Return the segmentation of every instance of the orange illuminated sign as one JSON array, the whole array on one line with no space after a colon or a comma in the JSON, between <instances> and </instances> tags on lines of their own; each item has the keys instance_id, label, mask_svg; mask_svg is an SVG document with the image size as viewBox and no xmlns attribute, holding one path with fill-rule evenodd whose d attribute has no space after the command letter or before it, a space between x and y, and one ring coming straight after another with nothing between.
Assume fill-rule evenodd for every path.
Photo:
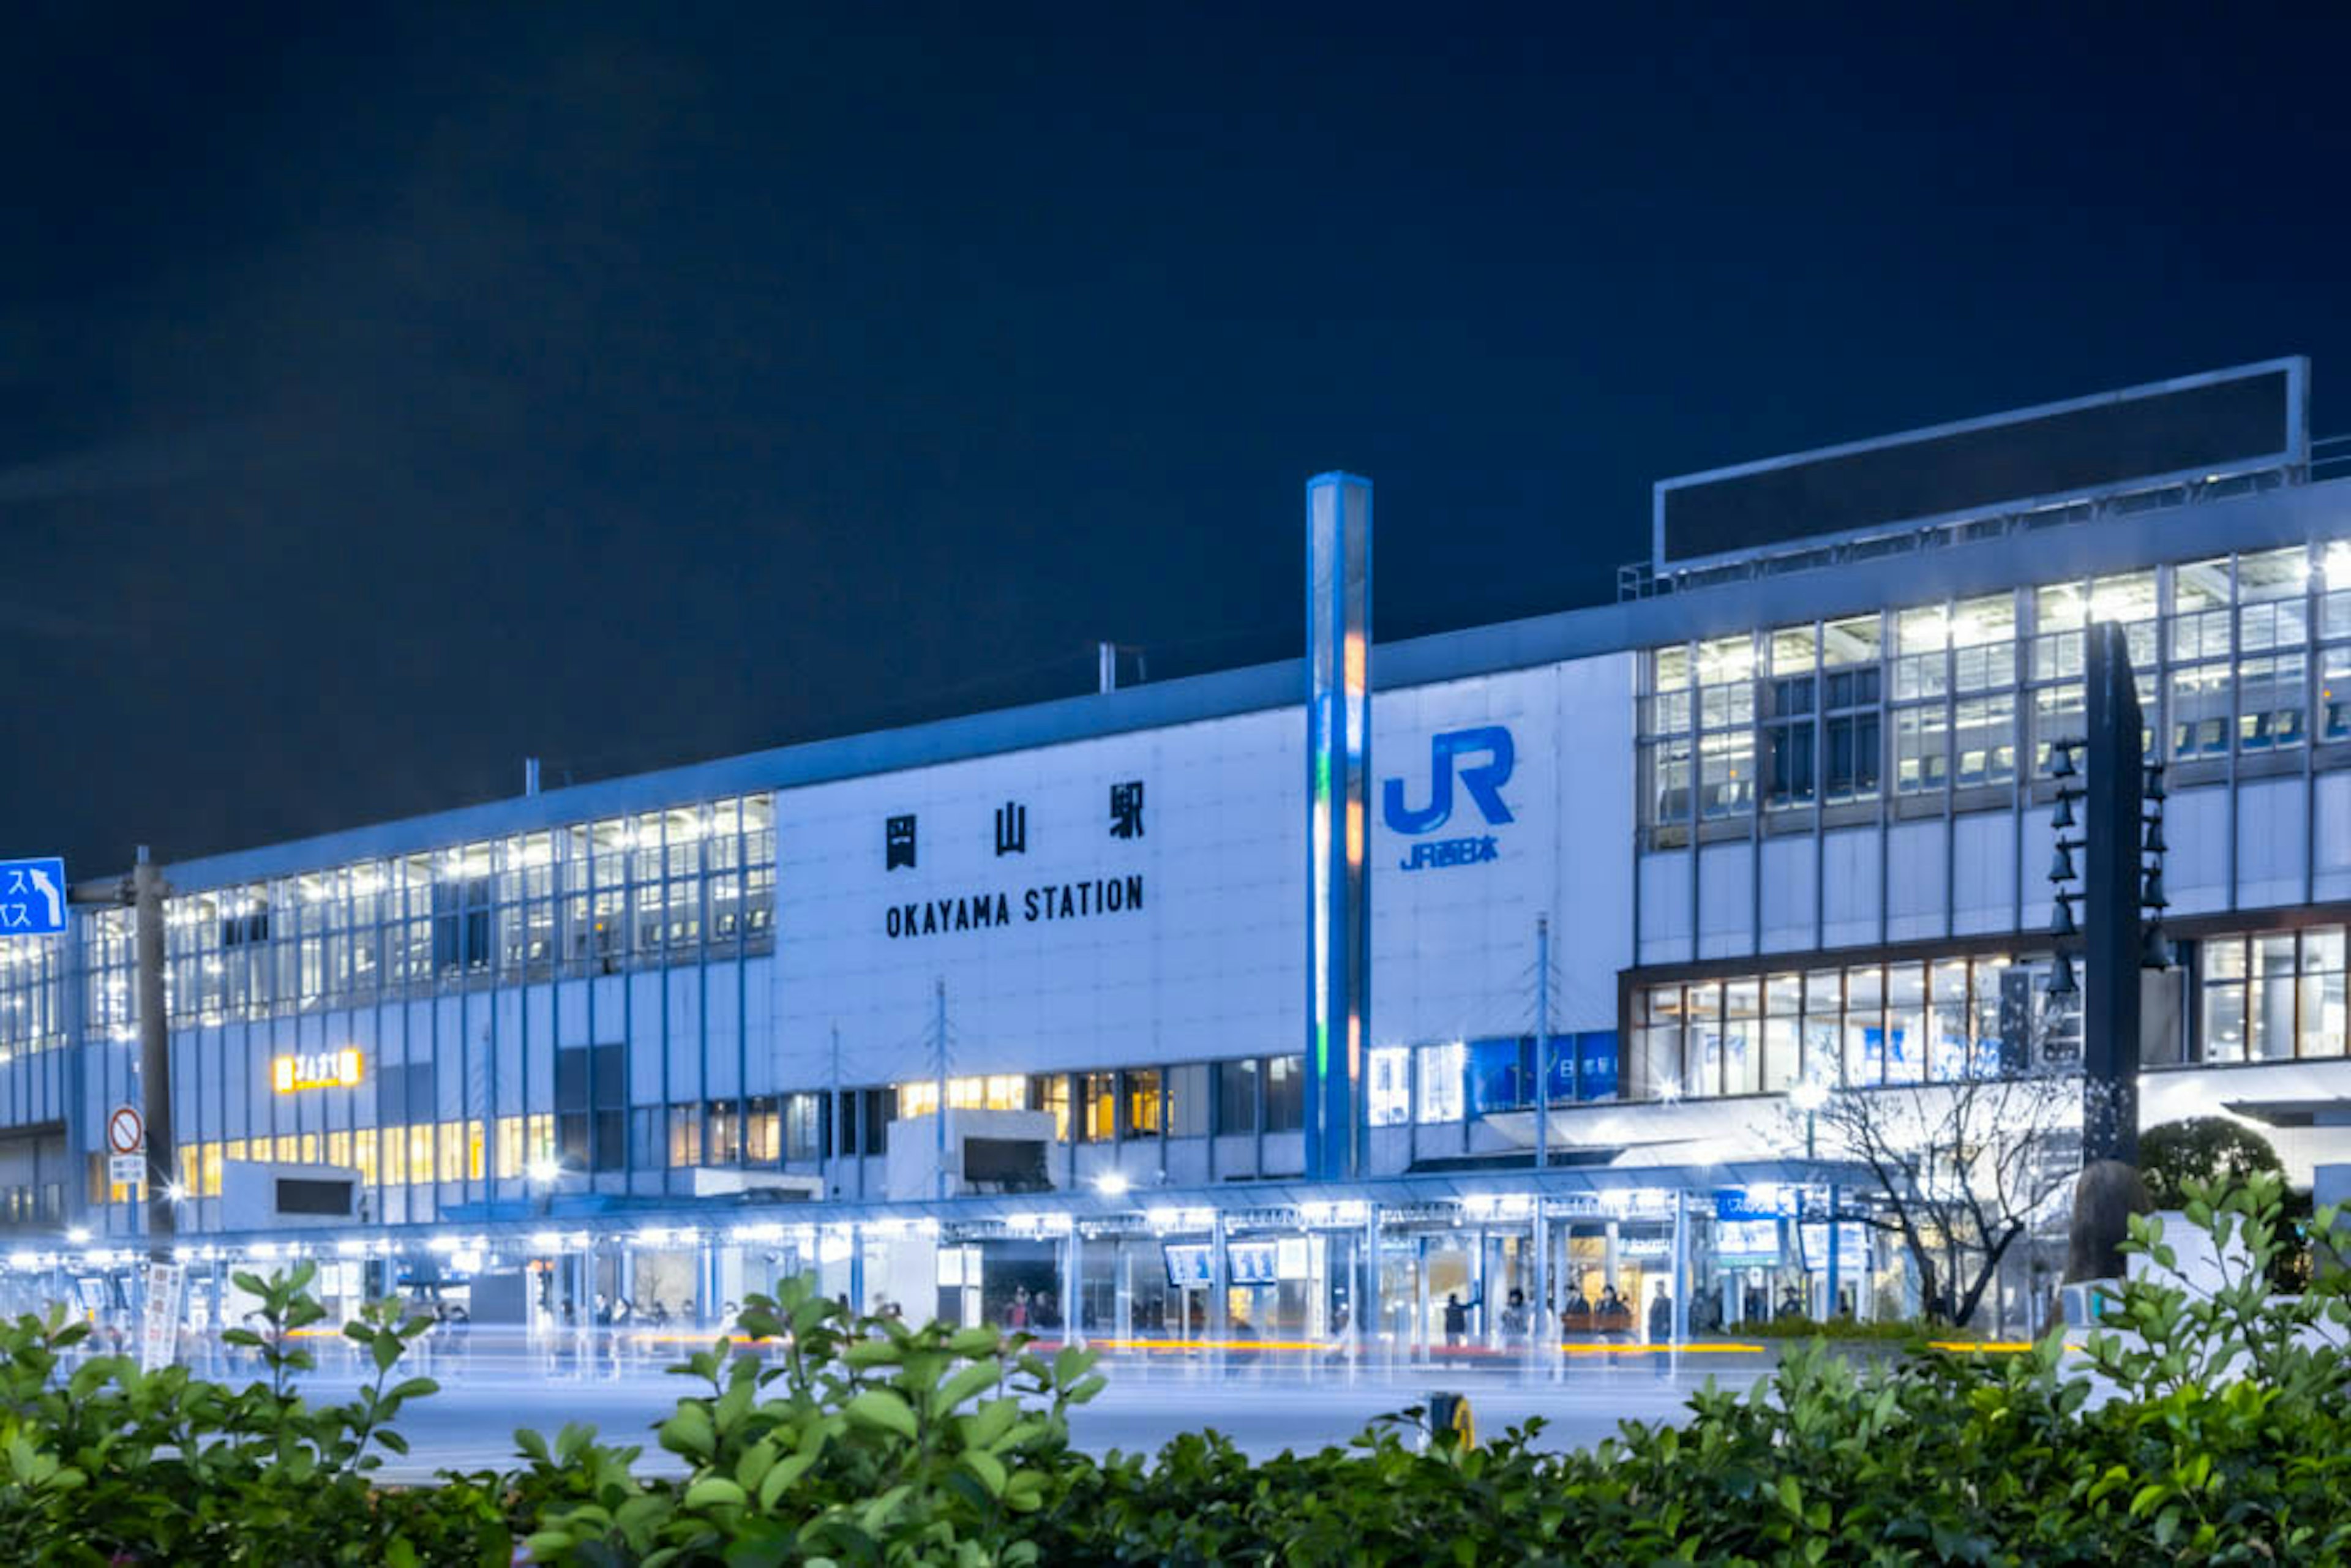
<instances>
[{"instance_id":1,"label":"orange illuminated sign","mask_svg":"<svg viewBox=\"0 0 2351 1568\"><path fill-rule=\"evenodd\" d=\"M275 1092L283 1094L315 1089L355 1087L361 1080L363 1055L358 1048L346 1047L336 1051L280 1055L272 1060L272 1080Z\"/></svg>"}]
</instances>

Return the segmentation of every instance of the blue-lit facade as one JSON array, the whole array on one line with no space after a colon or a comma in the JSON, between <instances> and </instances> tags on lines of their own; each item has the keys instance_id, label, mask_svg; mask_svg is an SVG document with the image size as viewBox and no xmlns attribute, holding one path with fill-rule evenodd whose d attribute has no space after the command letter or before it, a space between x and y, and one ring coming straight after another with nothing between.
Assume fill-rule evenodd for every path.
<instances>
[{"instance_id":1,"label":"blue-lit facade","mask_svg":"<svg viewBox=\"0 0 2351 1568\"><path fill-rule=\"evenodd\" d=\"M2079 729L2082 629L2094 618L2127 627L2153 747L2170 764L2168 929L2180 956L2143 1049L2145 1123L2223 1107L2262 1124L2299 1176L2351 1157L2346 939L2351 922L2351 486L2333 477L2316 459L1943 522L1889 543L1719 563L1614 604L1390 644L1349 646L1342 617L1309 658L580 786L164 867L180 1245L222 1258L299 1237L360 1260L454 1247L477 1269L538 1268L533 1306L657 1289L703 1313L797 1266L840 1270L839 1286L923 1305L1041 1265L1099 1332L1139 1327L1180 1291L1168 1238L1208 1248L1201 1289L1274 1291L1258 1320L1327 1332L1351 1293L1386 1324L1454 1282L1666 1280L1707 1292L1713 1222L1680 1206L1728 1187L1825 1181L1790 1150L1780 1098L1802 1082L1924 1085L1997 1069L2021 1015L2040 1049L2067 1027L2045 998L2050 741ZM69 937L0 940L0 1220L27 1269L141 1243L141 1205L104 1158L108 1111L141 1102L128 911L81 909ZM238 1205L239 1172L300 1167L354 1183L350 1214L287 1230ZM1902 1311L1899 1260L1863 1240L1855 1284ZM1334 976L1349 900L1362 916L1358 1014ZM1766 1270L1809 1268L1793 1227Z\"/></svg>"}]
</instances>

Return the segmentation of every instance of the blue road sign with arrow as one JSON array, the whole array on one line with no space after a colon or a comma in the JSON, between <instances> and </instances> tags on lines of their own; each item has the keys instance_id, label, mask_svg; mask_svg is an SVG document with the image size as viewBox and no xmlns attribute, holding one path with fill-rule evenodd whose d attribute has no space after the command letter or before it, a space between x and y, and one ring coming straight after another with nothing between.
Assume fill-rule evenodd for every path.
<instances>
[{"instance_id":1,"label":"blue road sign with arrow","mask_svg":"<svg viewBox=\"0 0 2351 1568\"><path fill-rule=\"evenodd\" d=\"M67 883L61 857L0 860L0 936L62 935L67 929Z\"/></svg>"}]
</instances>

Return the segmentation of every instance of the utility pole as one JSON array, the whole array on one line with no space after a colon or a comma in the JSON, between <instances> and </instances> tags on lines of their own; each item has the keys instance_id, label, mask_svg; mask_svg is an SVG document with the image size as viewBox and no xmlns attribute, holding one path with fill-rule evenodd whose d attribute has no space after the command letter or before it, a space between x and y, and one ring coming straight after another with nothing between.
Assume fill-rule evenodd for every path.
<instances>
[{"instance_id":1,"label":"utility pole","mask_svg":"<svg viewBox=\"0 0 2351 1568\"><path fill-rule=\"evenodd\" d=\"M1536 1117L1538 1173L1547 1167L1549 1145L1549 1085L1552 1073L1551 1034L1549 1024L1549 929L1547 914L1538 915L1536 929L1537 956Z\"/></svg>"},{"instance_id":2,"label":"utility pole","mask_svg":"<svg viewBox=\"0 0 2351 1568\"><path fill-rule=\"evenodd\" d=\"M138 845L132 874L117 883L78 885L68 889L68 903L74 906L131 908L133 917L134 991L140 1045L141 1112L143 1118L150 1251L152 1260L169 1261L177 1225L172 1190L176 1177L169 1039L164 985L164 901L169 890L151 860L148 845Z\"/></svg>"},{"instance_id":3,"label":"utility pole","mask_svg":"<svg viewBox=\"0 0 2351 1568\"><path fill-rule=\"evenodd\" d=\"M948 1061L945 982L942 977L935 981L935 1037L936 1087L936 1104L935 1143L936 1167L936 1197L944 1201L948 1196L947 1158L947 1130Z\"/></svg>"},{"instance_id":4,"label":"utility pole","mask_svg":"<svg viewBox=\"0 0 2351 1568\"><path fill-rule=\"evenodd\" d=\"M169 1038L164 980L164 885L159 869L151 862L147 845L140 845L129 889L134 919L135 983L139 1017L141 1086L148 1165L148 1228L151 1259L170 1261L177 1227L173 1197L176 1180Z\"/></svg>"}]
</instances>

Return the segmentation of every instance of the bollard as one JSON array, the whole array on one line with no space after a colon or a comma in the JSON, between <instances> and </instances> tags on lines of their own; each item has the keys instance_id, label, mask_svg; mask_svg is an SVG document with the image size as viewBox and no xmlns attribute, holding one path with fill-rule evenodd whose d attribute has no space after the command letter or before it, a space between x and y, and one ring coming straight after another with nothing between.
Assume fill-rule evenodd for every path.
<instances>
[{"instance_id":1,"label":"bollard","mask_svg":"<svg viewBox=\"0 0 2351 1568\"><path fill-rule=\"evenodd\" d=\"M1429 1395L1426 1419L1429 1443L1433 1447L1437 1432L1450 1430L1458 1437L1457 1448L1464 1450L1477 1447L1473 1416L1469 1398L1463 1393L1439 1390Z\"/></svg>"}]
</instances>

